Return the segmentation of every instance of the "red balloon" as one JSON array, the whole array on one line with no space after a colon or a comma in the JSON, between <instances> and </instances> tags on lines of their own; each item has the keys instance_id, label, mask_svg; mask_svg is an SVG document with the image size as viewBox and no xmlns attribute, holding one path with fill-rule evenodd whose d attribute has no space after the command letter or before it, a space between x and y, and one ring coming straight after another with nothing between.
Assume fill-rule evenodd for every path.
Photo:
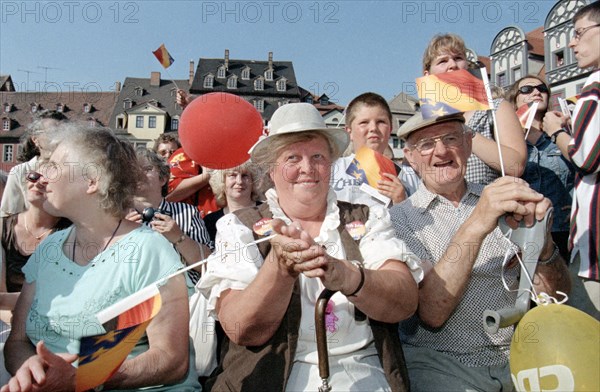
<instances>
[{"instance_id":1,"label":"red balloon","mask_svg":"<svg viewBox=\"0 0 600 392\"><path fill-rule=\"evenodd\" d=\"M216 169L226 169L238 166L250 158L248 151L258 140L263 131L263 121L261 116L254 106L241 97L227 93L217 92L199 96L188 105L183 112L180 121L179 135L181 143L186 153L196 162L205 167Z\"/></svg>"}]
</instances>

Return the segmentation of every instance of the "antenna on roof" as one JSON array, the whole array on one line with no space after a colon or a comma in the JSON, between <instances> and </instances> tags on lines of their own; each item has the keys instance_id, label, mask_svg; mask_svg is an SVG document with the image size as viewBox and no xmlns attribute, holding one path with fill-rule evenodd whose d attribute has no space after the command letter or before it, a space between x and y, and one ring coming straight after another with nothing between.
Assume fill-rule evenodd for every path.
<instances>
[{"instance_id":1,"label":"antenna on roof","mask_svg":"<svg viewBox=\"0 0 600 392\"><path fill-rule=\"evenodd\" d=\"M60 70L60 68L49 67L43 66L37 66L38 69L44 69L44 84L47 84L47 72L49 69L54 70Z\"/></svg>"},{"instance_id":2,"label":"antenna on roof","mask_svg":"<svg viewBox=\"0 0 600 392\"><path fill-rule=\"evenodd\" d=\"M29 91L29 77L31 73L39 74L38 73L40 72L30 71L31 70L18 69L17 71L23 72L27 73L27 80L26 91Z\"/></svg>"}]
</instances>

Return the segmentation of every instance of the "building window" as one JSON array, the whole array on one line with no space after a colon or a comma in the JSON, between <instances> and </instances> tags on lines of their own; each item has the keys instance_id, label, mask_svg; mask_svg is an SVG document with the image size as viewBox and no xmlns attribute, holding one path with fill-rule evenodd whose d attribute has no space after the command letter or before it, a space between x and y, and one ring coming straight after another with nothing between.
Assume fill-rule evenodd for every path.
<instances>
[{"instance_id":1,"label":"building window","mask_svg":"<svg viewBox=\"0 0 600 392\"><path fill-rule=\"evenodd\" d=\"M226 76L226 70L224 66L220 66L217 73L217 78L225 78Z\"/></svg>"},{"instance_id":2,"label":"building window","mask_svg":"<svg viewBox=\"0 0 600 392\"><path fill-rule=\"evenodd\" d=\"M227 81L227 88L230 89L237 89L237 77L235 76L231 76Z\"/></svg>"},{"instance_id":3,"label":"building window","mask_svg":"<svg viewBox=\"0 0 600 392\"><path fill-rule=\"evenodd\" d=\"M577 84L576 87L576 94L580 94L583 88L584 84L585 83L580 83L582 84Z\"/></svg>"},{"instance_id":4,"label":"building window","mask_svg":"<svg viewBox=\"0 0 600 392\"><path fill-rule=\"evenodd\" d=\"M213 75L207 75L204 79L203 88L213 88L214 79Z\"/></svg>"},{"instance_id":5,"label":"building window","mask_svg":"<svg viewBox=\"0 0 600 392\"><path fill-rule=\"evenodd\" d=\"M3 148L3 161L6 162L12 162L13 160L13 146L11 145L4 145Z\"/></svg>"},{"instance_id":6,"label":"building window","mask_svg":"<svg viewBox=\"0 0 600 392\"><path fill-rule=\"evenodd\" d=\"M125 99L123 103L124 110L125 109L130 109L132 106L132 101L129 99Z\"/></svg>"},{"instance_id":7,"label":"building window","mask_svg":"<svg viewBox=\"0 0 600 392\"><path fill-rule=\"evenodd\" d=\"M244 80L249 80L250 76L250 69L251 68L247 67L242 70L241 77Z\"/></svg>"},{"instance_id":8,"label":"building window","mask_svg":"<svg viewBox=\"0 0 600 392\"><path fill-rule=\"evenodd\" d=\"M506 77L506 73L502 72L497 75L497 85L500 87L505 87L507 82Z\"/></svg>"},{"instance_id":9,"label":"building window","mask_svg":"<svg viewBox=\"0 0 600 392\"><path fill-rule=\"evenodd\" d=\"M89 113L91 108L91 105L87 103L86 102L83 106L83 109L84 113Z\"/></svg>"},{"instance_id":10,"label":"building window","mask_svg":"<svg viewBox=\"0 0 600 392\"><path fill-rule=\"evenodd\" d=\"M156 116L149 116L149 128L156 128Z\"/></svg>"},{"instance_id":11,"label":"building window","mask_svg":"<svg viewBox=\"0 0 600 392\"><path fill-rule=\"evenodd\" d=\"M97 124L96 120L94 119L89 119L88 121L88 125L91 127L95 127Z\"/></svg>"},{"instance_id":12,"label":"building window","mask_svg":"<svg viewBox=\"0 0 600 392\"><path fill-rule=\"evenodd\" d=\"M329 98L325 95L324 95L320 97L319 100L320 105L325 106L329 105Z\"/></svg>"},{"instance_id":13,"label":"building window","mask_svg":"<svg viewBox=\"0 0 600 392\"><path fill-rule=\"evenodd\" d=\"M9 113L11 110L12 104L8 103L5 103L4 106L4 111L5 113Z\"/></svg>"},{"instance_id":14,"label":"building window","mask_svg":"<svg viewBox=\"0 0 600 392\"><path fill-rule=\"evenodd\" d=\"M264 100L254 100L254 105L257 110L262 113L263 111L264 113Z\"/></svg>"},{"instance_id":15,"label":"building window","mask_svg":"<svg viewBox=\"0 0 600 392\"><path fill-rule=\"evenodd\" d=\"M284 105L289 103L289 100L281 100L279 101L278 102L278 107L280 107Z\"/></svg>"},{"instance_id":16,"label":"building window","mask_svg":"<svg viewBox=\"0 0 600 392\"><path fill-rule=\"evenodd\" d=\"M553 68L557 68L561 67L565 65L565 61L564 50L562 50L555 52L553 55Z\"/></svg>"},{"instance_id":17,"label":"building window","mask_svg":"<svg viewBox=\"0 0 600 392\"><path fill-rule=\"evenodd\" d=\"M139 96L143 96L144 92L143 88L139 87L136 87L135 90L135 95Z\"/></svg>"},{"instance_id":18,"label":"building window","mask_svg":"<svg viewBox=\"0 0 600 392\"><path fill-rule=\"evenodd\" d=\"M286 80L285 78L281 78L283 79L278 80L276 84L276 88L278 92L285 92L286 90Z\"/></svg>"},{"instance_id":19,"label":"building window","mask_svg":"<svg viewBox=\"0 0 600 392\"><path fill-rule=\"evenodd\" d=\"M179 119L177 118L173 118L171 121L171 130L178 130L179 124Z\"/></svg>"},{"instance_id":20,"label":"building window","mask_svg":"<svg viewBox=\"0 0 600 392\"><path fill-rule=\"evenodd\" d=\"M144 117L142 116L136 116L136 128L143 128L144 126Z\"/></svg>"},{"instance_id":21,"label":"building window","mask_svg":"<svg viewBox=\"0 0 600 392\"><path fill-rule=\"evenodd\" d=\"M124 128L125 120L123 117L117 117L116 122L116 128L118 129L122 129Z\"/></svg>"},{"instance_id":22,"label":"building window","mask_svg":"<svg viewBox=\"0 0 600 392\"><path fill-rule=\"evenodd\" d=\"M57 112L61 112L61 114L64 110L64 105L59 103L59 104L56 105L56 110Z\"/></svg>"},{"instance_id":23,"label":"building window","mask_svg":"<svg viewBox=\"0 0 600 392\"><path fill-rule=\"evenodd\" d=\"M7 118L6 118L2 120L2 130L5 131L9 131L10 129L10 124L11 120Z\"/></svg>"},{"instance_id":24,"label":"building window","mask_svg":"<svg viewBox=\"0 0 600 392\"><path fill-rule=\"evenodd\" d=\"M265 79L268 81L272 81L273 79L273 70L271 69L269 69L265 71Z\"/></svg>"},{"instance_id":25,"label":"building window","mask_svg":"<svg viewBox=\"0 0 600 392\"><path fill-rule=\"evenodd\" d=\"M36 113L38 109L38 105L37 104L33 104L31 107L31 111L32 113Z\"/></svg>"},{"instance_id":26,"label":"building window","mask_svg":"<svg viewBox=\"0 0 600 392\"><path fill-rule=\"evenodd\" d=\"M522 74L521 69L521 67L515 67L517 68L513 68L512 73L512 78L513 82L515 82L520 79Z\"/></svg>"},{"instance_id":27,"label":"building window","mask_svg":"<svg viewBox=\"0 0 600 392\"><path fill-rule=\"evenodd\" d=\"M254 81L254 89L257 91L263 91L264 89L264 80L261 78L259 78Z\"/></svg>"}]
</instances>

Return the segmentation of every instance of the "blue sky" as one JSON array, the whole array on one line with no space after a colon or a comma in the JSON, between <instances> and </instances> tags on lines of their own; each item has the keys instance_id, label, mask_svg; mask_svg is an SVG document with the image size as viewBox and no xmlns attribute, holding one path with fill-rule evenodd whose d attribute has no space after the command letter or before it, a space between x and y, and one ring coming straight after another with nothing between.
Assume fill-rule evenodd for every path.
<instances>
[{"instance_id":1,"label":"blue sky","mask_svg":"<svg viewBox=\"0 0 600 392\"><path fill-rule=\"evenodd\" d=\"M375 91L390 99L400 92L412 93L412 84L421 71L422 52L435 33L453 32L460 34L471 48L481 55L488 55L492 39L504 26L515 25L528 32L542 25L555 0L531 1L253 1L68 1L0 1L0 74L11 74L19 92L27 89L27 73L21 70L36 72L29 74L29 90L43 90L46 81L46 91L111 91L116 81L122 81L127 77L149 77L151 71L161 71L164 79L186 79L191 59L222 57L226 48L230 50L230 58L265 60L271 50L275 60L293 61L299 85L319 95L325 93L342 106L361 92ZM176 61L166 73L150 52L164 44Z\"/></svg>"}]
</instances>

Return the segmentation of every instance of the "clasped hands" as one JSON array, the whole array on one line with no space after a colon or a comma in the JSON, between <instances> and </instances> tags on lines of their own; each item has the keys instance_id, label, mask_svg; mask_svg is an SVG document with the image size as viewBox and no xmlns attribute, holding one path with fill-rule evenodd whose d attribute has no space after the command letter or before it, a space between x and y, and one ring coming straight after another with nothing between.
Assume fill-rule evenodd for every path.
<instances>
[{"instance_id":1,"label":"clasped hands","mask_svg":"<svg viewBox=\"0 0 600 392\"><path fill-rule=\"evenodd\" d=\"M325 247L318 244L313 239L299 224L294 222L288 225L279 219L274 219L272 222L273 231L278 235L271 239L271 246L279 265L283 268L292 276L296 277L301 273L310 278L320 278L324 285L331 290L344 290L344 282L348 282L351 271L351 264L344 260L337 259L329 255Z\"/></svg>"}]
</instances>

